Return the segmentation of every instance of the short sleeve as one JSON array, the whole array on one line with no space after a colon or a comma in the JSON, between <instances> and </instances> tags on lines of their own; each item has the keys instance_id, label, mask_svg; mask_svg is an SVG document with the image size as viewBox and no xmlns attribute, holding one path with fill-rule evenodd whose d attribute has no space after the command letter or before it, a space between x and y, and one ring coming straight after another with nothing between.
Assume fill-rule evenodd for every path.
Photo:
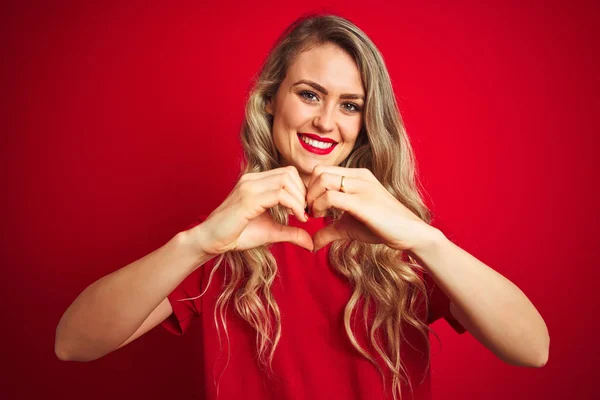
<instances>
[{"instance_id":1,"label":"short sleeve","mask_svg":"<svg viewBox=\"0 0 600 400\"><path fill-rule=\"evenodd\" d=\"M202 292L202 272L206 265L197 268L180 283L167 297L171 305L173 311L171 315L164 320L161 324L166 330L175 335L182 336L189 328L194 318L198 317L202 298L198 297ZM193 223L188 226L185 230L190 229L204 221L207 216L201 216Z\"/></svg>"},{"instance_id":2,"label":"short sleeve","mask_svg":"<svg viewBox=\"0 0 600 400\"><path fill-rule=\"evenodd\" d=\"M450 299L435 282L429 274L424 273L424 279L427 289L429 301L429 311L426 323L431 324L439 319L444 318L449 325L459 334L463 334L467 331L462 325L450 312Z\"/></svg>"}]
</instances>

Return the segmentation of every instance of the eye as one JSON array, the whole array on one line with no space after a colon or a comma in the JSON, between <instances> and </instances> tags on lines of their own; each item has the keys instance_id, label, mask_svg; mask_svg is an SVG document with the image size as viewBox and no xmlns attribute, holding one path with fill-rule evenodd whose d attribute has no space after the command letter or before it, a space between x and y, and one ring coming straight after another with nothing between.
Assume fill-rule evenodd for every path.
<instances>
[{"instance_id":1,"label":"eye","mask_svg":"<svg viewBox=\"0 0 600 400\"><path fill-rule=\"evenodd\" d=\"M353 103L345 103L342 105L345 109L345 110L353 113L361 111L361 109L357 104Z\"/></svg>"},{"instance_id":2,"label":"eye","mask_svg":"<svg viewBox=\"0 0 600 400\"><path fill-rule=\"evenodd\" d=\"M301 91L299 94L302 98L311 102L318 101L318 97L314 92L308 91L304 90L306 91Z\"/></svg>"}]
</instances>

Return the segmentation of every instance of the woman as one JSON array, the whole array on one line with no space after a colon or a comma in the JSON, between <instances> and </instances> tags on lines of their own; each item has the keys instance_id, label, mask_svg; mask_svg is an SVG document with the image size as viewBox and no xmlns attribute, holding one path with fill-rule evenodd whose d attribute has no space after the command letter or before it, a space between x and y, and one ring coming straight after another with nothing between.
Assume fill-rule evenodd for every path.
<instances>
[{"instance_id":1,"label":"woman","mask_svg":"<svg viewBox=\"0 0 600 400\"><path fill-rule=\"evenodd\" d=\"M56 352L59 359L85 361L97 359L127 344L159 324L175 334L184 334L194 317L202 318L205 399L429 398L429 324L442 317L459 333L467 331L508 364L536 367L546 364L549 342L547 327L534 306L515 285L449 241L441 231L429 225L430 217L417 188L413 153L400 117L385 64L374 44L359 28L343 18L328 15L302 18L286 30L267 58L248 101L241 137L246 159L240 179L221 205L157 250L90 285L66 311L57 328Z\"/></svg>"}]
</instances>

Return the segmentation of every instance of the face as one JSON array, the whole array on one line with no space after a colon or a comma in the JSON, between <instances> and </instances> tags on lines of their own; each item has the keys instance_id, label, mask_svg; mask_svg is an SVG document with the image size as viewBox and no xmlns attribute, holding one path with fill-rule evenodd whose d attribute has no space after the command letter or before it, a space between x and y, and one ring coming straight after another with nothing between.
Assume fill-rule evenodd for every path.
<instances>
[{"instance_id":1,"label":"face","mask_svg":"<svg viewBox=\"0 0 600 400\"><path fill-rule=\"evenodd\" d=\"M267 102L266 111L273 116L272 133L282 166L295 165L306 186L315 165L338 165L351 153L363 123L364 90L359 70L351 56L335 45L323 45L301 53L289 67L285 78L274 97Z\"/></svg>"}]
</instances>

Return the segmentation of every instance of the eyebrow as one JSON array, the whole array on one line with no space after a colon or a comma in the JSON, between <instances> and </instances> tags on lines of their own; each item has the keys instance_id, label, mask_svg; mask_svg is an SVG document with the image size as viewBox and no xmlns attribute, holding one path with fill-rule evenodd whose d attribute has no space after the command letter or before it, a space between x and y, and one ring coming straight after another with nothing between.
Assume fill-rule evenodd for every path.
<instances>
[{"instance_id":1,"label":"eyebrow","mask_svg":"<svg viewBox=\"0 0 600 400\"><path fill-rule=\"evenodd\" d=\"M318 91L326 95L328 94L328 92L324 87L317 83L313 81L304 79L301 79L293 84L292 87L302 84L304 84L308 85L312 87ZM341 94L340 97L342 99L360 99L364 101L364 95L360 94L357 94L347 93L345 94Z\"/></svg>"}]
</instances>

